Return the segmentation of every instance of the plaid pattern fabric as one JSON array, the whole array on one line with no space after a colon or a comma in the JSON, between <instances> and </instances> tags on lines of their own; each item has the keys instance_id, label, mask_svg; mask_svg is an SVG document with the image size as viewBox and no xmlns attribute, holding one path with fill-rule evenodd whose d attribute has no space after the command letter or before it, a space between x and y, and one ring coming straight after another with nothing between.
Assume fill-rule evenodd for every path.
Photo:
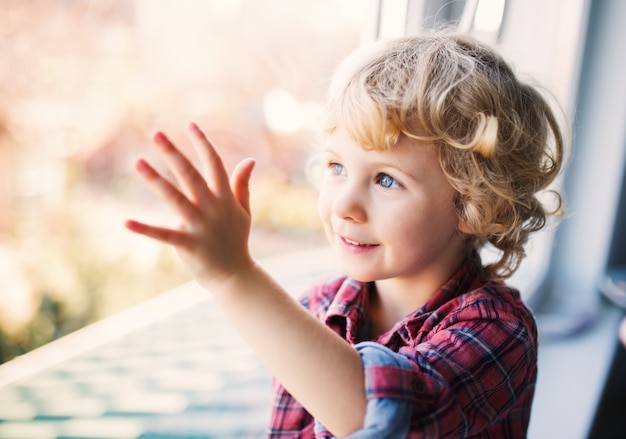
<instances>
[{"instance_id":1,"label":"plaid pattern fabric","mask_svg":"<svg viewBox=\"0 0 626 439\"><path fill-rule=\"evenodd\" d=\"M412 370L383 366L366 367L366 387L368 398L411 399L413 405L408 438L522 438L526 436L537 373L537 334L534 318L522 301L518 292L502 283L485 281L477 256L467 260L450 280L422 307L398 323L386 333L373 340L409 360ZM368 294L372 286L342 276L313 286L300 302L318 318L353 345L367 340L369 331L367 314ZM315 438L313 417L279 384L275 382L275 397L268 438ZM318 438L332 437L327 431L316 434Z\"/></svg>"}]
</instances>

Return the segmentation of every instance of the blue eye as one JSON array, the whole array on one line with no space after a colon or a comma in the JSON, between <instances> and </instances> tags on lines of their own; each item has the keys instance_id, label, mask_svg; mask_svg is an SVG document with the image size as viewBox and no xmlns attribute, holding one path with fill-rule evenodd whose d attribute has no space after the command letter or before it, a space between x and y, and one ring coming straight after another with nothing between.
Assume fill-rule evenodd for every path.
<instances>
[{"instance_id":1,"label":"blue eye","mask_svg":"<svg viewBox=\"0 0 626 439\"><path fill-rule=\"evenodd\" d=\"M386 189L390 189L396 187L401 187L400 183L395 179L389 175L387 174L382 173L377 176L376 181L377 184Z\"/></svg>"},{"instance_id":2,"label":"blue eye","mask_svg":"<svg viewBox=\"0 0 626 439\"><path fill-rule=\"evenodd\" d=\"M344 166L338 163L334 162L329 162L328 167L333 175L339 176L345 174L345 170Z\"/></svg>"}]
</instances>

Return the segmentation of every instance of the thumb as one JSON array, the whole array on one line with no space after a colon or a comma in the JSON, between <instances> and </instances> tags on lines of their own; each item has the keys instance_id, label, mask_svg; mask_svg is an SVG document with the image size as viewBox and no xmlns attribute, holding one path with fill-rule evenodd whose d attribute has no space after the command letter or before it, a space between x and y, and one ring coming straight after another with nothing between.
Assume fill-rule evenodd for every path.
<instances>
[{"instance_id":1,"label":"thumb","mask_svg":"<svg viewBox=\"0 0 626 439\"><path fill-rule=\"evenodd\" d=\"M230 181L230 186L236 200L245 210L250 215L250 202L249 183L251 175L255 166L256 162L253 158L247 158L238 163L231 174Z\"/></svg>"}]
</instances>

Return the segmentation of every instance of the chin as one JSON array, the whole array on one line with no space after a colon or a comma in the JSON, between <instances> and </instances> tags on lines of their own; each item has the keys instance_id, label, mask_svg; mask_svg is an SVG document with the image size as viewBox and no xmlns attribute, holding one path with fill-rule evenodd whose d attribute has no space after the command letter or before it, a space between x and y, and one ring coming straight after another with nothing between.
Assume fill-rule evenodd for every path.
<instances>
[{"instance_id":1,"label":"chin","mask_svg":"<svg viewBox=\"0 0 626 439\"><path fill-rule=\"evenodd\" d=\"M354 279L360 282L365 283L375 281L379 279L379 277L370 272L366 272L362 270L355 270L354 268L350 269L351 268L344 265L340 264L340 272L346 276L350 278Z\"/></svg>"}]
</instances>

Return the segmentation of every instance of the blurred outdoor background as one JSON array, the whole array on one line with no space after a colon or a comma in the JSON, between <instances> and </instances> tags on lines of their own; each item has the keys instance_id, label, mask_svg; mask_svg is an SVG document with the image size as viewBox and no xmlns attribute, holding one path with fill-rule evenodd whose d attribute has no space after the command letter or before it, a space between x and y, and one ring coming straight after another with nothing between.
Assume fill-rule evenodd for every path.
<instances>
[{"instance_id":1,"label":"blurred outdoor background","mask_svg":"<svg viewBox=\"0 0 626 439\"><path fill-rule=\"evenodd\" d=\"M46 1L0 0L0 363L189 280L172 250L126 231L123 224L127 217L170 226L175 221L134 173L133 166L139 156L155 159L149 139L156 129L165 131L182 146L186 146L185 126L193 120L205 129L221 152L229 169L247 155L258 159L252 185L254 228L251 244L253 254L260 257L292 249L317 246L324 242L317 219L314 190L303 172L307 156L316 143L315 126L328 81L337 62L360 43L369 11L359 0L201 0L82 0Z\"/></svg>"},{"instance_id":2,"label":"blurred outdoor background","mask_svg":"<svg viewBox=\"0 0 626 439\"><path fill-rule=\"evenodd\" d=\"M557 183L566 193L568 213L558 229L550 228L534 236L527 245L527 257L509 283L519 288L537 318L540 336L539 373L529 438L623 438L626 398L626 352L615 336L626 305L623 287L626 277L626 63L620 55L626 42L626 2L615 0L15 0L0 0L0 363L5 384L0 405L4 429L49 426L52 431L68 431L73 421L117 422L108 395L96 395L97 420L83 417L82 373L96 361L101 367L92 379L114 379L122 401L137 395L152 403L154 387L136 387L155 352L166 357L155 374L172 373L182 392L198 387L195 374L180 380L179 366L210 374L203 367L225 352L193 344L207 339L204 326L180 343L175 322L163 319L138 335L166 334L164 342L153 344L128 336L86 358L64 350L84 334L90 344L94 334L112 333L111 325L146 315L146 305L171 306L176 287L190 280L172 249L126 231L124 221L130 218L173 227L177 221L133 171L140 156L160 165L149 139L156 130L163 130L182 147L188 147L185 129L190 120L198 123L213 139L229 168L248 155L258 159L251 187L254 223L250 246L257 258L279 255L291 261L295 252L325 245L316 211L316 194L304 171L308 155L319 143L316 124L330 77L339 61L363 42L421 32L433 27L452 26L494 45L525 80L555 95L571 128L572 151L566 172ZM213 323L200 310L199 319L187 322L188 314L177 312L178 318L190 324ZM41 349L34 349L88 325L87 329ZM195 401L186 408L202 416ZM49 365L74 355L57 369ZM137 312L120 312L142 302ZM180 423L187 429L188 419L181 415Z\"/></svg>"}]
</instances>

